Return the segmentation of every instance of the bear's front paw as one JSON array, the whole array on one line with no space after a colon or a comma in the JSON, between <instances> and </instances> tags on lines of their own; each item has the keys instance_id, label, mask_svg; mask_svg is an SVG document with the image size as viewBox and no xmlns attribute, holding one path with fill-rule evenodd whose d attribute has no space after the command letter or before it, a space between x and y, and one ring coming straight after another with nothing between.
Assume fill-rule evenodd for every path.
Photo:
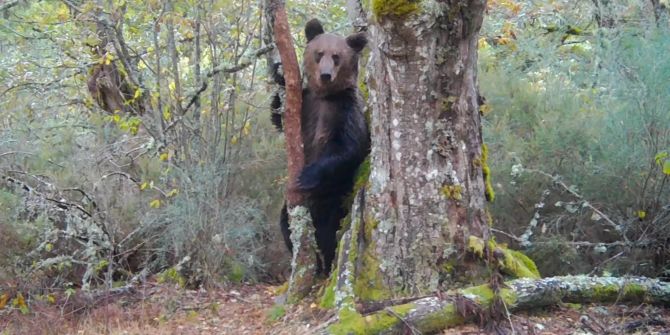
<instances>
[{"instance_id":1,"label":"bear's front paw","mask_svg":"<svg viewBox=\"0 0 670 335\"><path fill-rule=\"evenodd\" d=\"M317 188L320 184L322 175L320 170L314 165L307 165L302 171L298 179L298 189L301 191L311 191Z\"/></svg>"}]
</instances>

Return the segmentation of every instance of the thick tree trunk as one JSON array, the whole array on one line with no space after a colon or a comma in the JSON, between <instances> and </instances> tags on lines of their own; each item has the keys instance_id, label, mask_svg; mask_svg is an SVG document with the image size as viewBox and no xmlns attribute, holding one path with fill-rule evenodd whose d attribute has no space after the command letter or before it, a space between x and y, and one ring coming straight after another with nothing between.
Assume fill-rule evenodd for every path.
<instances>
[{"instance_id":1,"label":"thick tree trunk","mask_svg":"<svg viewBox=\"0 0 670 335\"><path fill-rule=\"evenodd\" d=\"M485 204L486 185L483 170L487 170L482 142L476 71L478 33L482 23L485 0L466 1L438 1L408 2L403 5L386 8L381 5L373 5L374 23L370 26L371 52L368 68L369 105L372 111L371 124L372 141L371 172L364 202L352 221L356 242L358 261L349 265L342 264L341 272L354 269L354 295L365 300L398 295L412 295L435 291L441 284L450 287L461 275L476 276L478 270L466 263L463 255L469 236L476 236L488 241L489 229Z\"/></svg>"},{"instance_id":2,"label":"thick tree trunk","mask_svg":"<svg viewBox=\"0 0 670 335\"><path fill-rule=\"evenodd\" d=\"M491 237L486 202L494 197L490 181L486 147L482 142L476 67L478 36L486 4L485 0L420 1L372 1L373 23L369 27L371 52L367 72L371 118L372 148L369 162L361 170L368 183L358 191L352 205L350 220L340 242L337 267L321 303L326 307L336 306L339 311L338 316L318 330L324 334L378 334L435 333L449 326L463 323L476 316L502 316L511 311L568 301L576 302L631 301L670 304L670 286L659 281L642 278L608 278L566 277L541 279L532 261L520 253L498 246ZM518 279L501 284L498 270L530 279ZM465 283L482 285L461 289Z\"/></svg>"}]
</instances>

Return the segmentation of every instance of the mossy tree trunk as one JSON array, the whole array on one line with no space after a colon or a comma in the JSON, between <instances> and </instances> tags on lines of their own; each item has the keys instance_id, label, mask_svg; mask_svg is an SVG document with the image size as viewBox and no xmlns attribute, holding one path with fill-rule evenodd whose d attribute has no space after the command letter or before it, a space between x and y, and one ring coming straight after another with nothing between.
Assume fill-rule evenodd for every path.
<instances>
[{"instance_id":1,"label":"mossy tree trunk","mask_svg":"<svg viewBox=\"0 0 670 335\"><path fill-rule=\"evenodd\" d=\"M490 235L486 209L485 152L482 142L476 67L478 35L482 22L486 1L432 1L412 2L373 0L371 8L371 23L369 27L371 54L367 68L372 140L369 181L364 195L360 194L352 212L352 228L342 243L349 246L348 250L341 250L338 289L349 283L356 300L375 300L400 296L425 294L467 279L484 277L485 269L463 256L471 235L486 241ZM348 280L340 275L351 274Z\"/></svg>"},{"instance_id":2,"label":"mossy tree trunk","mask_svg":"<svg viewBox=\"0 0 670 335\"><path fill-rule=\"evenodd\" d=\"M482 141L480 110L476 71L478 36L486 4L486 0L403 1L371 0L368 29L371 49L367 72L368 106L371 112L372 149L370 157L361 168L356 193L338 250L337 266L321 302L322 306L338 308L338 315L314 330L320 334L397 334L414 333L431 334L476 317L501 317L512 311L568 301L572 302L641 301L667 305L670 301L670 286L657 280L642 278L615 278L565 277L541 279L532 261L522 254L497 245L491 237L486 201L494 198L486 160L487 150ZM498 271L525 278L501 283Z\"/></svg>"}]
</instances>

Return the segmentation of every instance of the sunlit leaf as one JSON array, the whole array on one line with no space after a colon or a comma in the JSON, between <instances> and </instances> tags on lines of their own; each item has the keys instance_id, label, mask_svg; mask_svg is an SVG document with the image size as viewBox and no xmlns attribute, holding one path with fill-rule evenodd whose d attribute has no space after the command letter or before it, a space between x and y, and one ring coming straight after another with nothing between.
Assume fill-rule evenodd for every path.
<instances>
[{"instance_id":1,"label":"sunlit leaf","mask_svg":"<svg viewBox=\"0 0 670 335\"><path fill-rule=\"evenodd\" d=\"M7 293L2 293L4 294L0 294L0 309L3 309L6 305L9 299L9 294Z\"/></svg>"},{"instance_id":2,"label":"sunlit leaf","mask_svg":"<svg viewBox=\"0 0 670 335\"><path fill-rule=\"evenodd\" d=\"M480 113L485 116L491 112L492 111L492 107L488 104L484 104L479 107L479 109Z\"/></svg>"},{"instance_id":3,"label":"sunlit leaf","mask_svg":"<svg viewBox=\"0 0 670 335\"><path fill-rule=\"evenodd\" d=\"M636 215L637 215L639 219L643 219L645 218L647 214L646 211L642 210L638 210L636 213Z\"/></svg>"},{"instance_id":4,"label":"sunlit leaf","mask_svg":"<svg viewBox=\"0 0 670 335\"><path fill-rule=\"evenodd\" d=\"M58 9L56 14L59 21L63 22L64 21L68 20L69 16L69 10L65 4L61 4Z\"/></svg>"},{"instance_id":5,"label":"sunlit leaf","mask_svg":"<svg viewBox=\"0 0 670 335\"><path fill-rule=\"evenodd\" d=\"M155 199L151 201L149 205L150 205L151 208L159 208L161 205L161 201L159 199Z\"/></svg>"},{"instance_id":6,"label":"sunlit leaf","mask_svg":"<svg viewBox=\"0 0 670 335\"><path fill-rule=\"evenodd\" d=\"M251 128L251 124L249 120L247 120L243 128L243 133L245 136L250 134Z\"/></svg>"},{"instance_id":7,"label":"sunlit leaf","mask_svg":"<svg viewBox=\"0 0 670 335\"><path fill-rule=\"evenodd\" d=\"M29 313L29 310L22 293L18 292L14 300L12 302L12 306L19 309L22 314L26 314Z\"/></svg>"},{"instance_id":8,"label":"sunlit leaf","mask_svg":"<svg viewBox=\"0 0 670 335\"><path fill-rule=\"evenodd\" d=\"M488 49L490 46L486 40L486 38L485 37L481 37L478 41L478 48L481 50Z\"/></svg>"},{"instance_id":9,"label":"sunlit leaf","mask_svg":"<svg viewBox=\"0 0 670 335\"><path fill-rule=\"evenodd\" d=\"M163 112L163 119L167 121L169 121L171 118L171 113L168 107L169 106L166 106Z\"/></svg>"}]
</instances>

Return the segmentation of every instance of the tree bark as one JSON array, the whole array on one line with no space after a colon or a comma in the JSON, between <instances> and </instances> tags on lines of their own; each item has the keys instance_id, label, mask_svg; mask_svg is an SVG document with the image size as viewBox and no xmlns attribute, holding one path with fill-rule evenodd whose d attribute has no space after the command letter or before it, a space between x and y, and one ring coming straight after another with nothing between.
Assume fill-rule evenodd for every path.
<instances>
[{"instance_id":1,"label":"tree bark","mask_svg":"<svg viewBox=\"0 0 670 335\"><path fill-rule=\"evenodd\" d=\"M490 235L485 204L486 186L484 176L487 169L482 143L476 68L478 34L482 21L486 1L440 1L408 2L403 6L388 8L373 5L374 23L370 26L371 52L368 68L369 105L372 111L371 124L372 142L370 178L364 201L352 221L353 235L358 234L355 245L360 261L340 270L354 269L358 298L363 291L388 290L370 298L420 294L437 290L441 286L450 287L460 279L459 274L471 276L479 271L467 263L463 255L469 236L476 236L488 241ZM460 268L466 271L453 271Z\"/></svg>"}]
</instances>

